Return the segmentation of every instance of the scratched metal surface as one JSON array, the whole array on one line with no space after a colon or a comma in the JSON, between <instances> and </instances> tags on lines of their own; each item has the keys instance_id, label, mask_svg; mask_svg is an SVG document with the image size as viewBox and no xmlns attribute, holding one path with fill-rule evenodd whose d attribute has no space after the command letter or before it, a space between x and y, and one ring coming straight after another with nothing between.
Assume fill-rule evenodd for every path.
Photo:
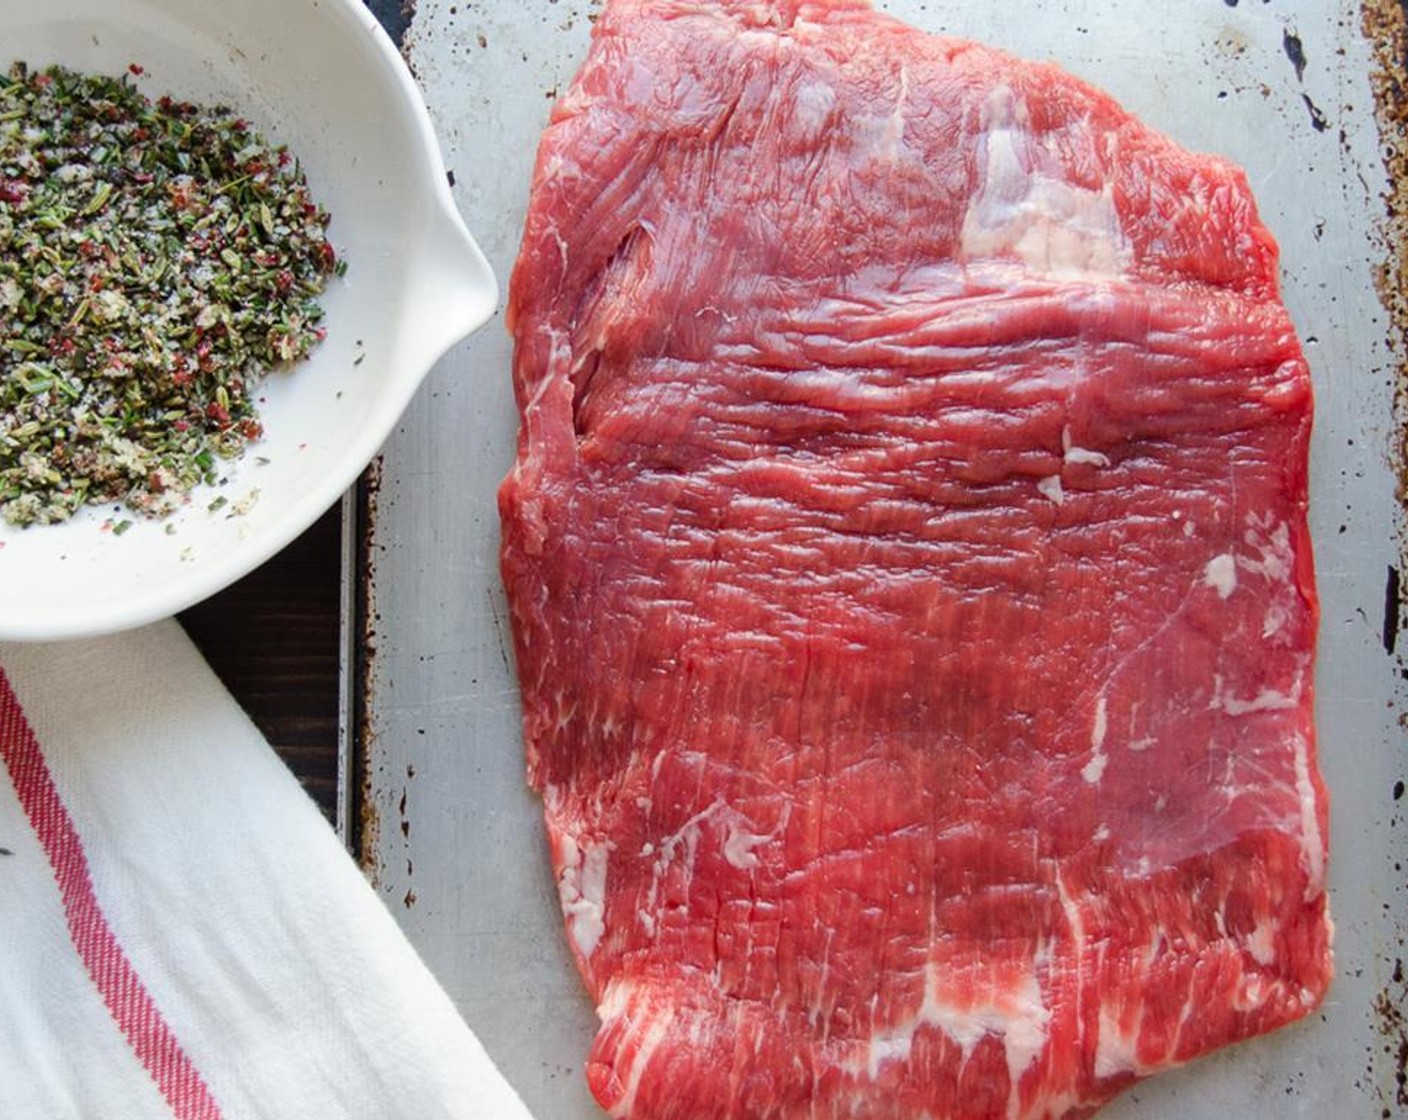
<instances>
[{"instance_id":1,"label":"scratched metal surface","mask_svg":"<svg viewBox=\"0 0 1408 1120\"><path fill-rule=\"evenodd\" d=\"M1399 561L1400 530L1390 459L1394 357L1372 275L1385 254L1376 233L1386 183L1368 83L1371 61L1352 0L1071 0L1019 5L960 0L890 0L882 6L924 28L979 38L1023 55L1059 61L1189 147L1228 155L1247 168L1266 219L1283 244L1286 295L1312 361L1319 405L1313 468L1314 527L1324 608L1319 686L1323 762L1333 797L1333 903L1338 925L1336 985L1321 1015L1272 1037L1248 1043L1136 1089L1104 1114L1110 1120L1408 1116L1403 1084L1404 934L1408 927L1408 826L1399 801L1408 767L1400 715L1408 672L1388 651L1398 618L1385 619L1386 575ZM368 664L364 684L364 861L409 935L540 1120L598 1118L579 1072L594 1026L564 946L537 802L524 788L516 695L496 564L495 487L512 460L515 423L509 384L509 349L501 318L442 361L386 450L367 535ZM515 255L537 135L585 50L594 4L588 0L420 0L406 48L433 110L464 214L503 280Z\"/></svg>"}]
</instances>

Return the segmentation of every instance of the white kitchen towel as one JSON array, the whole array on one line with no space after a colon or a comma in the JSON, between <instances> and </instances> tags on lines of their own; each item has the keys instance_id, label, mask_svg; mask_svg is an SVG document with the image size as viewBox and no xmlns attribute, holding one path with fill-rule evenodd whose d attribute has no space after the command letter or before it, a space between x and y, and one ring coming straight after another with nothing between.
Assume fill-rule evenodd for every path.
<instances>
[{"instance_id":1,"label":"white kitchen towel","mask_svg":"<svg viewBox=\"0 0 1408 1120\"><path fill-rule=\"evenodd\" d=\"M133 632L76 643L0 646L0 1117L18 1120L337 1120L527 1120L528 1115L311 802L173 621Z\"/></svg>"}]
</instances>

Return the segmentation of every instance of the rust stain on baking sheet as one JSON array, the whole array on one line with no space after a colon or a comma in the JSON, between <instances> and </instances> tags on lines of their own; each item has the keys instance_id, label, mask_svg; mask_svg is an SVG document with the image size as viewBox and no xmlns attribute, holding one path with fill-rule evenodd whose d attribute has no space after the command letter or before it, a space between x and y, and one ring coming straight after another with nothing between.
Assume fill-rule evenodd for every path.
<instances>
[{"instance_id":1,"label":"rust stain on baking sheet","mask_svg":"<svg viewBox=\"0 0 1408 1120\"><path fill-rule=\"evenodd\" d=\"M1404 962L1400 959L1395 961L1393 976L1393 989L1386 988L1376 997L1374 1005L1383 1039L1383 1052L1396 1066L1391 1103L1381 1090L1385 1105L1392 1103L1402 1108L1408 1105L1408 1017L1405 1013L1405 1006L1408 1002L1408 988L1405 984ZM1386 1108L1382 1115L1386 1117L1393 1114Z\"/></svg>"},{"instance_id":2,"label":"rust stain on baking sheet","mask_svg":"<svg viewBox=\"0 0 1408 1120\"><path fill-rule=\"evenodd\" d=\"M1294 68L1298 81L1303 80L1307 59L1302 41L1296 31L1291 28L1286 28L1283 34L1283 49Z\"/></svg>"},{"instance_id":3,"label":"rust stain on baking sheet","mask_svg":"<svg viewBox=\"0 0 1408 1120\"><path fill-rule=\"evenodd\" d=\"M378 457L366 470L358 487L358 541L355 580L356 593L354 631L360 640L356 641L357 661L352 674L355 690L353 781L356 795L352 849L363 872L374 886L378 885L381 867L378 857L381 821L374 794L372 723L367 707L373 692L373 676L376 653L376 628L374 578L370 535L377 518L377 509L383 473L383 461Z\"/></svg>"},{"instance_id":4,"label":"rust stain on baking sheet","mask_svg":"<svg viewBox=\"0 0 1408 1120\"><path fill-rule=\"evenodd\" d=\"M1408 514L1408 0L1362 0L1361 26L1373 56L1374 67L1370 77L1388 185L1384 196L1385 210L1380 227L1384 253L1374 278L1390 324L1387 343L1394 360L1394 434L1391 451L1400 506ZM1408 985L1402 960L1397 960L1390 983L1381 990L1372 1004L1380 1041L1370 1055L1370 1074L1378 1083L1384 1118L1408 1107ZM1392 656L1399 648L1403 606L1400 574L1408 561L1408 538L1400 543L1404 563L1389 569L1385 598L1383 640L1385 650ZM1394 799L1401 797L1401 787L1394 787ZM1392 1083L1381 1074L1392 1073Z\"/></svg>"},{"instance_id":5,"label":"rust stain on baking sheet","mask_svg":"<svg viewBox=\"0 0 1408 1120\"><path fill-rule=\"evenodd\" d=\"M1387 575L1385 591L1385 609L1383 627L1383 642L1386 652L1391 656L1396 652L1402 606L1401 572L1397 567L1389 566Z\"/></svg>"},{"instance_id":6,"label":"rust stain on baking sheet","mask_svg":"<svg viewBox=\"0 0 1408 1120\"><path fill-rule=\"evenodd\" d=\"M1392 449L1393 465L1398 478L1397 495L1400 505L1408 514L1408 0L1362 0L1361 27L1373 54L1374 68L1370 76L1388 184L1381 230L1385 253L1376 273L1377 290L1389 317L1390 329L1387 341L1395 363L1395 432ZM1385 617L1385 648L1395 649L1402 624L1401 605L1394 594L1393 617ZM1403 541L1403 559L1408 563L1408 540Z\"/></svg>"}]
</instances>

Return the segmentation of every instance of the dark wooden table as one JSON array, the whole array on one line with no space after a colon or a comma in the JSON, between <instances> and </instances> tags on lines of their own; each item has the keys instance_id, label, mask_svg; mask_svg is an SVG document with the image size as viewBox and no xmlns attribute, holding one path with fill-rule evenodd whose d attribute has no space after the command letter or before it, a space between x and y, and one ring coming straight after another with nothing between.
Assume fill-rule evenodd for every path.
<instances>
[{"instance_id":1,"label":"dark wooden table","mask_svg":"<svg viewBox=\"0 0 1408 1120\"><path fill-rule=\"evenodd\" d=\"M327 815L335 820L339 746L339 669L341 649L342 511L336 506L282 552L233 586L180 615L180 621L221 679ZM412 15L414 0L365 0L395 41L401 42Z\"/></svg>"},{"instance_id":2,"label":"dark wooden table","mask_svg":"<svg viewBox=\"0 0 1408 1120\"><path fill-rule=\"evenodd\" d=\"M336 506L299 538L264 565L223 592L184 612L179 619L218 675L326 813L334 820L337 788L342 516Z\"/></svg>"}]
</instances>

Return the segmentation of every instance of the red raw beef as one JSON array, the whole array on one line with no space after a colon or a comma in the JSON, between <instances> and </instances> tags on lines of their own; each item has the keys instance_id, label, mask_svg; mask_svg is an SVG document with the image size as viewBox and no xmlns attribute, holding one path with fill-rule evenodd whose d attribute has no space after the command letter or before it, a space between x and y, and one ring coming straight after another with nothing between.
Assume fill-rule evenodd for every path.
<instances>
[{"instance_id":1,"label":"red raw beef","mask_svg":"<svg viewBox=\"0 0 1408 1120\"><path fill-rule=\"evenodd\" d=\"M585 64L544 134L509 309L522 428L517 463L502 487L503 573L512 609L531 784L542 793L568 936L602 1022L586 1069L593 1092L612 1116L660 1120L1027 1120L1084 1117L1135 1080L1307 1015L1332 975L1326 895L1326 802L1312 736L1312 671L1318 610L1305 514L1312 399L1306 364L1277 288L1277 250L1237 169L1185 152L1061 70L908 28L854 0L609 0Z\"/></svg>"}]
</instances>

